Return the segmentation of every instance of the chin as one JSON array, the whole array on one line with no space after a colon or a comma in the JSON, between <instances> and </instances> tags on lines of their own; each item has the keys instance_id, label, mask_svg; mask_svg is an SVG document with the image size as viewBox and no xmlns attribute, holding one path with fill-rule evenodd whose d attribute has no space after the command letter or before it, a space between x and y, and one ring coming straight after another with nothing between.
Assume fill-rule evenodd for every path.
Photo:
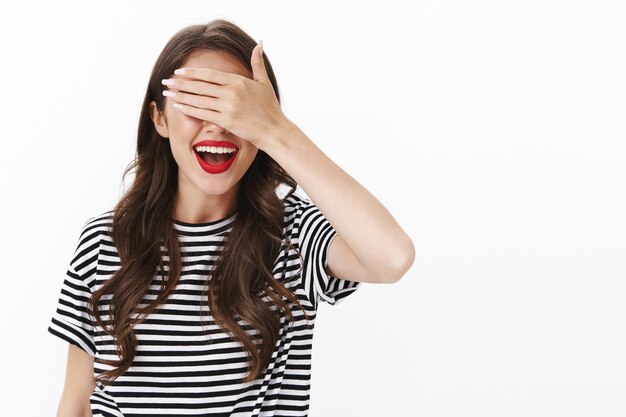
<instances>
[{"instance_id":1,"label":"chin","mask_svg":"<svg viewBox=\"0 0 626 417\"><path fill-rule=\"evenodd\" d=\"M223 195L229 192L236 184L230 181L224 182L226 181L216 180L214 177L209 179L205 179L199 184L197 186L204 194L211 195Z\"/></svg>"},{"instance_id":2,"label":"chin","mask_svg":"<svg viewBox=\"0 0 626 417\"><path fill-rule=\"evenodd\" d=\"M227 171L221 174L214 175L202 172L195 182L198 187L209 194L224 194L233 188L238 186L246 172L239 172L238 170L231 172Z\"/></svg>"}]
</instances>

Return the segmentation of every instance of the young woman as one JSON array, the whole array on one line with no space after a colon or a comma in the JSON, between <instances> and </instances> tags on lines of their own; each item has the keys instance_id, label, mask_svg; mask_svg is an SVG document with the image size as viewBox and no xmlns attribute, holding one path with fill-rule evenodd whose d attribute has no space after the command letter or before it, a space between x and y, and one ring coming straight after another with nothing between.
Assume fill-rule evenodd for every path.
<instances>
[{"instance_id":1,"label":"young woman","mask_svg":"<svg viewBox=\"0 0 626 417\"><path fill-rule=\"evenodd\" d=\"M182 29L167 43L152 71L140 118L136 158L123 175L135 168L135 181L113 209L85 221L48 332L69 342L66 381L57 416L306 416L308 412L313 328L319 302L336 304L355 291L361 283L394 283L404 275L415 259L412 241L378 200L325 155L281 110L277 83L271 65L258 44L235 24L222 19ZM293 193L298 183L310 199Z\"/></svg>"}]
</instances>

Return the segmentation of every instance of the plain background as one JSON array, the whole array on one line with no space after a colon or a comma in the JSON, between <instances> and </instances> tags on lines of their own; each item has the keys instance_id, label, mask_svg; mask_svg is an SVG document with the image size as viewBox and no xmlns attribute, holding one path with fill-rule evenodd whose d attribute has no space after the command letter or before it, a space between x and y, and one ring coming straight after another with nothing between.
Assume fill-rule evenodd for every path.
<instances>
[{"instance_id":1,"label":"plain background","mask_svg":"<svg viewBox=\"0 0 626 417\"><path fill-rule=\"evenodd\" d=\"M133 156L139 112L151 67L168 39L182 27L222 17L238 24L255 39L260 39L277 75L285 112L319 147L382 202L413 239L417 254L413 268L395 285L364 285L341 304L321 307L316 325L310 416L626 416L626 321L626 245L625 10L619 1L388 1L380 2L222 2L194 1L22 2L0 12L2 52L2 148L0 163L3 194L2 287L1 317L3 376L0 380L0 408L5 416L55 416L64 378L67 344L46 332L82 222L112 206L121 193L121 173Z\"/></svg>"}]
</instances>

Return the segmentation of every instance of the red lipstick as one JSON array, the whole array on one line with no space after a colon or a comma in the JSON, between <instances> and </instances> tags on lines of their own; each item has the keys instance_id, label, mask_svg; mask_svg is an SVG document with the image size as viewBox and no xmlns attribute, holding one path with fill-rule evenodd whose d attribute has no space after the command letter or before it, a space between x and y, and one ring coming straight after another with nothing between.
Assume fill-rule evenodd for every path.
<instances>
[{"instance_id":1,"label":"red lipstick","mask_svg":"<svg viewBox=\"0 0 626 417\"><path fill-rule=\"evenodd\" d=\"M230 142L224 141L220 141L204 140L193 145L193 150L197 160L200 166L205 172L213 174L218 174L228 170L233 163L238 153L238 147ZM194 148L198 146L205 146L224 147L236 149L232 154L230 158L222 163L217 165L213 165L206 162L199 154Z\"/></svg>"}]
</instances>

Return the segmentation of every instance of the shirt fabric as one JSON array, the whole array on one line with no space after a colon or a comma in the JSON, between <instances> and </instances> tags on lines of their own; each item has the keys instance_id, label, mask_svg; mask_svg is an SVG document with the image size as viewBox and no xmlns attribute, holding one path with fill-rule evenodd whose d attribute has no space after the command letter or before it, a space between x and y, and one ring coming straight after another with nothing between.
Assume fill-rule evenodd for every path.
<instances>
[{"instance_id":1,"label":"shirt fabric","mask_svg":"<svg viewBox=\"0 0 626 417\"><path fill-rule=\"evenodd\" d=\"M313 202L295 193L284 199L284 233L300 251L303 258L302 273L298 275L300 260L296 252L284 244L274 265L273 276L295 294L309 317L310 329L303 314L297 306L291 307L296 321L288 326L288 317L281 311L281 328L271 361L259 379L247 384L242 383L248 368L242 346L215 324L210 314L206 297L200 297L237 213L227 218L207 223L190 223L172 220L181 244L183 266L180 279L167 301L133 329L138 341L136 354L130 368L108 387L99 382L89 398L93 416L121 417L144 416L307 416L309 405L313 326L320 301L336 306L359 287L360 282L336 278L326 272L328 247L337 233ZM88 313L87 304L90 295L120 268L120 259L111 239L112 210L86 220L82 228L76 249L67 269L56 308L48 327L50 333L78 347L96 358L118 359L112 340ZM94 376L112 368L94 361ZM150 287L154 295L158 291L161 275L157 273ZM165 268L168 260L165 247L161 246ZM258 331L250 328L246 333L258 336ZM102 310L109 309L104 296Z\"/></svg>"}]
</instances>

